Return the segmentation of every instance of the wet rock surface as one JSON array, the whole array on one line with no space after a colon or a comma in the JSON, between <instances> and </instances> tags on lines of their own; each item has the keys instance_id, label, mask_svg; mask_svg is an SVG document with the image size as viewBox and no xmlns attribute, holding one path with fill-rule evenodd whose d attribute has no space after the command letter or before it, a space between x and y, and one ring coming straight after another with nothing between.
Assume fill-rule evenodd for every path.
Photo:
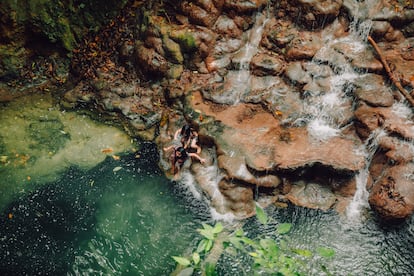
<instances>
[{"instance_id":1,"label":"wet rock surface","mask_svg":"<svg viewBox=\"0 0 414 276\"><path fill-rule=\"evenodd\" d=\"M384 1L368 7L366 1L282 1L277 5L265 6L266 1L225 1L179 1L179 5L171 5L171 1L165 1L165 6L155 3L151 10L141 3L130 3L120 19L103 31L102 36L88 37L75 53L71 66L71 75L76 84L62 95L61 102L67 108L92 107L121 122L126 130L143 139L156 142L160 149L162 168L168 171L168 158L161 149L170 143L174 132L185 123L191 123L200 132L201 156L208 160L204 166L193 160L190 168L198 187L209 197L213 207L220 213L232 212L238 218L253 215L255 201L270 204L283 201L313 208L344 210L343 206L351 200L355 191L355 175L366 168L370 173L368 188L370 193L369 203L374 211L385 219L403 219L413 214L413 179L406 176L412 173L414 128L410 108L392 84L378 55L365 39L371 33L396 75L409 93L413 91L414 46L411 29L414 20L410 6L404 6L394 1ZM383 133L378 145L372 142L381 129ZM373 19L372 27L364 25L366 19ZM112 39L110 43L104 41L110 33ZM97 58L83 59L95 54ZM372 162L366 157L373 154ZM8 93L0 90L2 97Z\"/></svg>"}]
</instances>

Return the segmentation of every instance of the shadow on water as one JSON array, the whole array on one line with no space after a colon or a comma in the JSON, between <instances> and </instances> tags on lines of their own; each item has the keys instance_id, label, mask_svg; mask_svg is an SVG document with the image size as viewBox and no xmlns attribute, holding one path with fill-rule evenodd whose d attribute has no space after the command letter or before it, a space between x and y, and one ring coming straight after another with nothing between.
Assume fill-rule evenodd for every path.
<instances>
[{"instance_id":1,"label":"shadow on water","mask_svg":"<svg viewBox=\"0 0 414 276\"><path fill-rule=\"evenodd\" d=\"M76 275L80 274L131 275L166 275L174 269L175 264L171 256L180 255L193 243L197 236L195 229L208 218L208 207L204 203L185 198L185 191L181 191L162 175L157 165L158 155L154 145L144 144L140 152L121 157L120 161L109 157L95 168L86 172L73 167L66 171L58 181L44 185L33 192L14 201L3 210L0 221L0 275Z\"/></svg>"}]
</instances>

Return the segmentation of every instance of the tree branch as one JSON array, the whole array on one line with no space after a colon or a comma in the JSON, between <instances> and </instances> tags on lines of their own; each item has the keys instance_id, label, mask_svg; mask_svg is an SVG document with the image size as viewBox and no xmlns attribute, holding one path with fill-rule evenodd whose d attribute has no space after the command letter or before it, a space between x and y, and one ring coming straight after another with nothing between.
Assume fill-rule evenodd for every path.
<instances>
[{"instance_id":1,"label":"tree branch","mask_svg":"<svg viewBox=\"0 0 414 276\"><path fill-rule=\"evenodd\" d=\"M400 92L413 107L414 107L414 100L409 93L405 90L401 84L401 82L395 77L388 64L380 49L376 43L371 36L368 36L368 40L371 44L377 53L389 77L393 84L397 87Z\"/></svg>"}]
</instances>

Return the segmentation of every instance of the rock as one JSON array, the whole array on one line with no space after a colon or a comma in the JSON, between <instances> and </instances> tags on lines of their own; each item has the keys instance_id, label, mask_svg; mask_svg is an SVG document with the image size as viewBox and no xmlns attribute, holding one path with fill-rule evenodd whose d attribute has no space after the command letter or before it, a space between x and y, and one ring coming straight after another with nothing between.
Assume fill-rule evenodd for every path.
<instances>
[{"instance_id":1,"label":"rock","mask_svg":"<svg viewBox=\"0 0 414 276\"><path fill-rule=\"evenodd\" d=\"M193 2L183 1L181 4L181 9L185 15L187 15L191 23L207 27L212 27L217 19L219 15L219 11L215 8L211 1L204 1L206 2L211 2L209 3L211 4L207 6L211 9L207 10Z\"/></svg>"},{"instance_id":2,"label":"rock","mask_svg":"<svg viewBox=\"0 0 414 276\"><path fill-rule=\"evenodd\" d=\"M322 41L319 33L307 32L301 32L299 36L294 38L291 42L287 47L286 55L286 59L290 60L307 59L309 60L313 58L316 53L322 46Z\"/></svg>"},{"instance_id":3,"label":"rock","mask_svg":"<svg viewBox=\"0 0 414 276\"><path fill-rule=\"evenodd\" d=\"M297 18L301 24L309 30L318 29L324 27L335 19L339 14L343 1L341 0L329 0L325 1L315 0L296 0L292 1L289 1L289 3L293 8L288 7L287 10L291 12L292 18Z\"/></svg>"},{"instance_id":4,"label":"rock","mask_svg":"<svg viewBox=\"0 0 414 276\"><path fill-rule=\"evenodd\" d=\"M249 169L246 165L245 160L241 156L235 157L231 157L227 155L220 155L218 158L218 162L219 167L225 171L228 176L228 178L232 180L236 180L248 183L254 185L262 187L271 187L275 188L282 182L278 176L270 174L258 174L254 175Z\"/></svg>"},{"instance_id":5,"label":"rock","mask_svg":"<svg viewBox=\"0 0 414 276\"><path fill-rule=\"evenodd\" d=\"M148 48L141 44L137 44L135 48L136 66L140 71L147 75L147 74L158 76L166 76L168 71L168 64L167 60L153 49Z\"/></svg>"},{"instance_id":6,"label":"rock","mask_svg":"<svg viewBox=\"0 0 414 276\"><path fill-rule=\"evenodd\" d=\"M412 187L414 183L413 173L414 169L414 164L410 163L405 165L398 165L387 168L379 179L375 183L369 197L369 203L372 209L385 221L400 221L407 218L413 214L414 210L414 191Z\"/></svg>"},{"instance_id":7,"label":"rock","mask_svg":"<svg viewBox=\"0 0 414 276\"><path fill-rule=\"evenodd\" d=\"M356 45L342 42L338 42L333 45L334 49L340 53L344 55L345 58L351 62L352 67L356 70L363 72L372 72L381 73L383 69L382 63L376 58L374 56L373 52L368 48L361 45Z\"/></svg>"},{"instance_id":8,"label":"rock","mask_svg":"<svg viewBox=\"0 0 414 276\"><path fill-rule=\"evenodd\" d=\"M406 119L398 115L398 111L390 108L372 107L363 104L357 108L354 114L356 119L355 124L357 132L360 136L364 139L368 138L371 133L376 129L381 127L390 133L397 135L406 139L410 140L414 138L414 123L410 120L408 118Z\"/></svg>"},{"instance_id":9,"label":"rock","mask_svg":"<svg viewBox=\"0 0 414 276\"><path fill-rule=\"evenodd\" d=\"M304 84L308 83L312 81L312 77L306 71L303 67L303 62L298 61L294 61L289 63L285 71L285 75L289 78L291 82L300 84Z\"/></svg>"},{"instance_id":10,"label":"rock","mask_svg":"<svg viewBox=\"0 0 414 276\"><path fill-rule=\"evenodd\" d=\"M225 10L232 11L236 11L237 13L244 14L249 14L254 12L258 10L267 4L267 0L225 0L224 2L223 9Z\"/></svg>"},{"instance_id":11,"label":"rock","mask_svg":"<svg viewBox=\"0 0 414 276\"><path fill-rule=\"evenodd\" d=\"M391 89L386 85L384 80L382 76L373 74L365 74L360 77L353 82L356 87L355 90L355 94L359 100L362 100L371 106L389 107L393 105L394 99Z\"/></svg>"},{"instance_id":12,"label":"rock","mask_svg":"<svg viewBox=\"0 0 414 276\"><path fill-rule=\"evenodd\" d=\"M292 40L299 35L299 31L295 28L292 25L289 21L279 20L275 18L271 18L265 26L263 32L263 37L261 43L262 46L268 49L276 52L283 55L286 49L285 49Z\"/></svg>"},{"instance_id":13,"label":"rock","mask_svg":"<svg viewBox=\"0 0 414 276\"><path fill-rule=\"evenodd\" d=\"M280 75L284 72L285 63L279 56L267 54L256 54L252 59L250 64L250 68L252 72L253 75L260 76L272 75L275 76Z\"/></svg>"},{"instance_id":14,"label":"rock","mask_svg":"<svg viewBox=\"0 0 414 276\"><path fill-rule=\"evenodd\" d=\"M233 38L239 38L243 33L243 31L238 28L238 27L232 19L227 16L223 15L221 15L217 20L214 26L214 29L216 33Z\"/></svg>"},{"instance_id":15,"label":"rock","mask_svg":"<svg viewBox=\"0 0 414 276\"><path fill-rule=\"evenodd\" d=\"M290 193L284 197L292 203L296 205L302 206L315 209L327 210L333 207L336 202L336 197L329 188L313 183L306 183L300 180L300 182L293 184Z\"/></svg>"},{"instance_id":16,"label":"rock","mask_svg":"<svg viewBox=\"0 0 414 276\"><path fill-rule=\"evenodd\" d=\"M247 188L242 186L236 185L230 182L223 180L219 181L219 187L220 191L224 197L228 202L228 207L237 217L241 218L251 216L255 211L255 207L253 199L253 192L251 188Z\"/></svg>"},{"instance_id":17,"label":"rock","mask_svg":"<svg viewBox=\"0 0 414 276\"><path fill-rule=\"evenodd\" d=\"M174 42L173 40L166 36L162 37L163 44L163 48L165 52L165 57L169 59L172 63L179 64L183 64L184 58L181 52L181 49L178 43Z\"/></svg>"}]
</instances>

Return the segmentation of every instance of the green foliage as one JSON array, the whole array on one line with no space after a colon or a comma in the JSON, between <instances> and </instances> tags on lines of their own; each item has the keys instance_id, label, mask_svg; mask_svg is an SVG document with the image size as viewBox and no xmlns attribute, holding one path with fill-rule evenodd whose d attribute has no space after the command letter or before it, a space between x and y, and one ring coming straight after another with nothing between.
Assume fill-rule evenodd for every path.
<instances>
[{"instance_id":1,"label":"green foliage","mask_svg":"<svg viewBox=\"0 0 414 276\"><path fill-rule=\"evenodd\" d=\"M268 217L267 215L261 207L256 203L256 213L257 219L258 219L260 223L265 224L263 225L267 224Z\"/></svg>"},{"instance_id":2,"label":"green foliage","mask_svg":"<svg viewBox=\"0 0 414 276\"><path fill-rule=\"evenodd\" d=\"M292 227L292 223L279 223L273 237L262 236L251 238L247 237L243 229L238 229L227 236L223 242L224 247L227 252L239 253L248 256L252 259L252 268L255 275L263 274L293 276L304 275L307 261L315 257L315 253L308 249L290 247L287 235L290 231ZM203 261L208 255L217 237L224 229L222 223L217 223L214 227L207 224L202 224L203 228L197 230L203 238L199 243L191 258L173 257L176 262L185 267L190 267L195 270L201 270ZM269 218L264 210L258 205L256 205L256 215L259 222L266 225L269 221ZM332 248L320 247L315 251L319 256L325 258L332 258L335 252ZM206 263L203 270L205 275L216 275L214 264ZM319 270L327 275L331 275L325 265L321 264Z\"/></svg>"}]
</instances>

